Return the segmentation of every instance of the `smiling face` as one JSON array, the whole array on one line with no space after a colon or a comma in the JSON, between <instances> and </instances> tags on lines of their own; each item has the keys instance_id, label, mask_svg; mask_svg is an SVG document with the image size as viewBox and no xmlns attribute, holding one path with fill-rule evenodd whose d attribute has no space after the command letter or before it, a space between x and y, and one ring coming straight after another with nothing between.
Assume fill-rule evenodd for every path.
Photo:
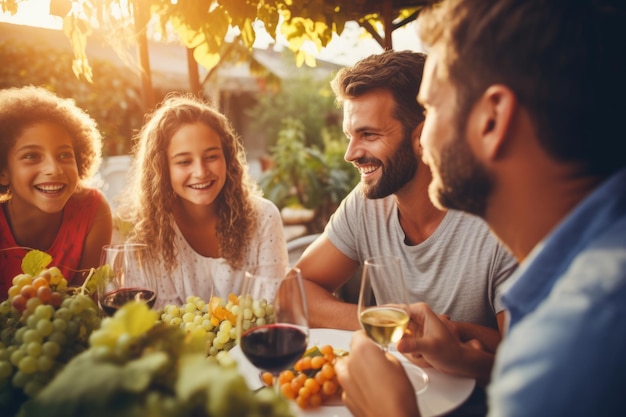
<instances>
[{"instance_id":1,"label":"smiling face","mask_svg":"<svg viewBox=\"0 0 626 417\"><path fill-rule=\"evenodd\" d=\"M487 171L473 153L466 137L468 123L473 123L472 110L467 117L457 109L457 92L453 84L442 69L443 59L441 50L434 47L426 61L423 79L417 100L426 108L426 117L420 140L423 148L423 160L431 169L432 179L429 189L429 196L434 205L442 209L446 208L460 210L484 217L488 198L492 185L492 179Z\"/></svg>"},{"instance_id":2,"label":"smiling face","mask_svg":"<svg viewBox=\"0 0 626 417\"><path fill-rule=\"evenodd\" d=\"M38 123L25 128L17 139L15 145L9 150L7 167L0 175L1 182L10 186L12 203L16 210L35 208L43 212L51 214L60 212L76 189L79 181L78 171L72 139L68 132L60 126L50 123Z\"/></svg>"},{"instance_id":3,"label":"smiling face","mask_svg":"<svg viewBox=\"0 0 626 417\"><path fill-rule=\"evenodd\" d=\"M352 163L361 173L362 190L367 198L373 199L386 197L396 192L411 180L415 175L417 168L417 158L414 154L411 133L406 133L404 128L400 121L393 117L395 103L392 94L386 90L374 90L355 98L346 99L343 104L344 115L343 122L344 132L350 141L344 157L346 161Z\"/></svg>"},{"instance_id":4,"label":"smiling face","mask_svg":"<svg viewBox=\"0 0 626 417\"><path fill-rule=\"evenodd\" d=\"M184 124L175 132L170 141L167 151L167 155L169 163L170 179L173 190L183 200L193 204L202 206L211 205L215 200L224 186L226 179L226 163L220 138L215 131L203 123Z\"/></svg>"}]
</instances>

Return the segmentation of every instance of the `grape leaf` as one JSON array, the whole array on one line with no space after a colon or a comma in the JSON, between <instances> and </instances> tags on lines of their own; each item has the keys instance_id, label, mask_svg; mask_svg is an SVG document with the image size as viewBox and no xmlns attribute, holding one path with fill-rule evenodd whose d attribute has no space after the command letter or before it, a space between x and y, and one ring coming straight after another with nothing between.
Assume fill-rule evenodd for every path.
<instances>
[{"instance_id":1,"label":"grape leaf","mask_svg":"<svg viewBox=\"0 0 626 417\"><path fill-rule=\"evenodd\" d=\"M258 396L249 389L243 377L238 371L236 367L230 368L221 367L218 363L209 361L203 354L189 354L182 357L179 366L179 374L175 388L177 397L184 403L192 399L205 398L207 415L213 417L250 416L270 416L274 417L291 416L289 404L284 398L280 397L272 390L264 396Z\"/></svg>"},{"instance_id":2,"label":"grape leaf","mask_svg":"<svg viewBox=\"0 0 626 417\"><path fill-rule=\"evenodd\" d=\"M23 272L30 275L34 277L38 275L42 271L52 262L53 258L49 254L42 251L36 250L31 250L26 254L22 260L21 267Z\"/></svg>"},{"instance_id":3,"label":"grape leaf","mask_svg":"<svg viewBox=\"0 0 626 417\"><path fill-rule=\"evenodd\" d=\"M149 308L144 302L132 301L121 307L114 315L115 319L121 323L128 334L132 337L136 337L144 334L153 327L158 318L158 312Z\"/></svg>"},{"instance_id":4,"label":"grape leaf","mask_svg":"<svg viewBox=\"0 0 626 417\"><path fill-rule=\"evenodd\" d=\"M147 390L153 378L166 366L170 359L164 352L156 352L145 355L124 365L117 364L110 362L98 361L92 351L87 351L73 358L65 367L39 394L26 403L20 410L19 417L32 417L45 415L49 417L62 417L74 415L85 417L107 416L111 415L120 416L142 416L145 412L142 393Z\"/></svg>"}]
</instances>

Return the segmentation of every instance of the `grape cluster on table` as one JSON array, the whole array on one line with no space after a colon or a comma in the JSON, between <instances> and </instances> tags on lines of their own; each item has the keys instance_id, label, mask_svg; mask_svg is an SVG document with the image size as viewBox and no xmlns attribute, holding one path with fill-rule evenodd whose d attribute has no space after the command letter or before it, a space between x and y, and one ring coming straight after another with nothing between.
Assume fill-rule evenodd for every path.
<instances>
[{"instance_id":1,"label":"grape cluster on table","mask_svg":"<svg viewBox=\"0 0 626 417\"><path fill-rule=\"evenodd\" d=\"M126 406L116 405L118 412L122 407L152 415L186 417L228 416L241 413L251 416L287 416L291 414L285 400L277 397L272 390L254 393L250 391L227 352L236 342L236 318L240 308L248 318L246 325L271 319L274 309L265 302L242 300L232 294L225 300L216 297L206 301L192 295L183 306L168 306L162 311L157 312L140 303L130 303L121 308L111 317L104 317L88 289L88 282L79 289L70 289L58 268L52 267L33 275L23 273L14 278L6 300L0 302L0 407L3 417L17 415L24 417L39 416L43 412L51 417L60 416L72 409L91 410L90 404L115 404L102 399L124 396ZM78 375L89 374L96 369L99 376L105 371L120 380L120 384L105 384L94 375L78 387L74 384ZM40 253L30 257L28 264L43 258ZM124 372L143 378L129 380Z\"/></svg>"},{"instance_id":2,"label":"grape cluster on table","mask_svg":"<svg viewBox=\"0 0 626 417\"><path fill-rule=\"evenodd\" d=\"M96 304L89 296L79 292L74 293L68 289L67 282L57 267L50 267L35 276L25 273L17 275L8 291L8 298L0 303L0 374L0 407L9 410L14 409L27 398L34 396L53 379L68 361L88 347L88 338L92 331L100 327L100 314Z\"/></svg>"},{"instance_id":3,"label":"grape cluster on table","mask_svg":"<svg viewBox=\"0 0 626 417\"><path fill-rule=\"evenodd\" d=\"M250 297L243 298L232 293L226 298L212 297L208 302L197 296L189 296L183 306L171 305L166 305L161 315L161 320L168 324L181 327L184 331L201 333L205 338L207 355L211 357L217 357L220 353L229 351L236 344L236 323L238 314L243 311L243 330L247 330L253 325L261 325L273 321L274 307L265 300L254 300Z\"/></svg>"}]
</instances>

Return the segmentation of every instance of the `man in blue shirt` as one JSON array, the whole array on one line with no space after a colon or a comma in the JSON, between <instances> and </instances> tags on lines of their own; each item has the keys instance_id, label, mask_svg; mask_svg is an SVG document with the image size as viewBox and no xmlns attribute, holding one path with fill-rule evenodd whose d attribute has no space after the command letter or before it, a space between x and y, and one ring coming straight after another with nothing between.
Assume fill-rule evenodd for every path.
<instances>
[{"instance_id":1,"label":"man in blue shirt","mask_svg":"<svg viewBox=\"0 0 626 417\"><path fill-rule=\"evenodd\" d=\"M420 37L430 48L418 99L427 111L421 142L424 160L434 174L428 193L437 206L465 211L482 217L521 263L502 299L510 315L505 337L498 350L488 394L489 416L603 416L626 415L624 379L626 372L626 157L622 119L626 113L626 3L615 0L446 0L420 17ZM402 367L384 357L362 333L355 334L349 357L335 367L344 390L344 401L355 416L412 416L419 415L418 405ZM412 305L411 335L403 338L397 349L435 358L462 358L479 345L459 342L425 304Z\"/></svg>"}]
</instances>

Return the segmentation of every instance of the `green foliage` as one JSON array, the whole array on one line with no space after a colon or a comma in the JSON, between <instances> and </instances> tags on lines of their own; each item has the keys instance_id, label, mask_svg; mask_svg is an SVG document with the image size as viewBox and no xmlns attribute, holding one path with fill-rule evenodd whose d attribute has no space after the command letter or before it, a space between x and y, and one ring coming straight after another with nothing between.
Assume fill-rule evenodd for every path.
<instances>
[{"instance_id":1,"label":"green foliage","mask_svg":"<svg viewBox=\"0 0 626 417\"><path fill-rule=\"evenodd\" d=\"M26 254L22 260L21 267L23 272L32 276L36 276L48 266L52 261L52 257L48 254L44 252L37 250L31 250Z\"/></svg>"},{"instance_id":2,"label":"green foliage","mask_svg":"<svg viewBox=\"0 0 626 417\"><path fill-rule=\"evenodd\" d=\"M110 416L131 417L157 416L162 417L225 417L230 416L271 417L287 417L291 415L288 401L271 391L260 396L249 389L234 361L229 366L217 361L208 359L204 353L205 345L198 342L197 338L178 327L156 322L156 312L149 309L144 303L132 302L125 305L113 316L104 321L101 328L92 333L89 349L76 356L35 396L24 404L17 415L21 417L50 416L69 416L100 417ZM115 347L109 348L111 342Z\"/></svg>"},{"instance_id":3,"label":"green foliage","mask_svg":"<svg viewBox=\"0 0 626 417\"><path fill-rule=\"evenodd\" d=\"M132 133L142 125L144 113L138 91L135 86L135 75L121 69L106 61L93 61L94 83L76 79L72 72L72 54L46 46L34 46L28 43L6 41L0 43L0 81L0 88L19 87L27 85L44 86L62 97L73 98L77 105L89 113L97 122L105 143L103 153L107 155L128 154Z\"/></svg>"},{"instance_id":4,"label":"green foliage","mask_svg":"<svg viewBox=\"0 0 626 417\"><path fill-rule=\"evenodd\" d=\"M292 118L286 118L282 123L276 144L270 149L274 165L261 176L260 184L266 197L272 201L280 208L289 206L313 209L317 212L310 232L320 231L341 201L359 181L358 172L342 159L346 148L346 142L337 128L323 130L323 151L314 146L307 146L304 141L304 128L302 123Z\"/></svg>"},{"instance_id":5,"label":"green foliage","mask_svg":"<svg viewBox=\"0 0 626 417\"><path fill-rule=\"evenodd\" d=\"M220 47L224 44L228 26L239 30L242 43L250 50L257 36L252 28L255 22L262 22L269 35L275 39L279 33L286 39L289 49L294 52L297 65L316 66L315 59L301 46L306 42L311 42L319 49L328 45L335 33L340 35L347 21L357 21L380 42L379 24L384 21L382 3L378 0L327 0L311 1L275 0L217 0L213 1L191 0L178 1L160 0L146 0L131 2L124 0L105 0L94 2L79 0L64 0L56 3L64 3L63 7L57 5L53 7L55 13L64 17L64 25L74 49L73 69L78 76L91 77L91 69L85 53L85 46L92 27L108 30L111 36L120 36L119 27L134 27L137 22L136 32L143 31L151 19L156 20L161 28L170 27L174 29L184 44L193 49L196 61L210 70L220 62ZM421 8L434 0L412 1L393 1L387 19L400 26L414 19ZM16 12L17 0L0 0L2 11ZM146 21L134 22L133 18L140 11L149 10L150 16ZM62 16L63 11L68 9L65 4L71 2L73 6L67 16ZM124 17L111 18L119 15L120 10L125 12ZM124 19L130 22L119 23ZM279 17L283 19L279 26Z\"/></svg>"},{"instance_id":6,"label":"green foliage","mask_svg":"<svg viewBox=\"0 0 626 417\"><path fill-rule=\"evenodd\" d=\"M269 91L259 96L257 103L245 113L250 117L253 131L262 132L266 136L268 145L273 145L279 136L283 119L291 118L299 120L303 126L303 141L307 146L324 147L322 132L326 127L338 125L340 118L340 113L335 104L334 97L329 85L329 79L316 79L311 72L303 68L298 70L296 76L282 80L279 89L273 92Z\"/></svg>"}]
</instances>

